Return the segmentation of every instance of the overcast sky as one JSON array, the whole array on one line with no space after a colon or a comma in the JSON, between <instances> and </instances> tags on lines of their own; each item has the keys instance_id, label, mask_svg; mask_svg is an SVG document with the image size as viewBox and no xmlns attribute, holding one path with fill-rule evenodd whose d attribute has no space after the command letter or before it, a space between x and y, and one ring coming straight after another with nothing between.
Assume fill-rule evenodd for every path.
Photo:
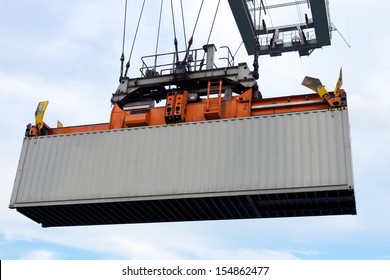
<instances>
[{"instance_id":1,"label":"overcast sky","mask_svg":"<svg viewBox=\"0 0 390 280\"><path fill-rule=\"evenodd\" d=\"M108 122L111 108L110 99L118 84L122 36L124 0L82 0L53 1L45 0L0 0L0 93L2 108L0 123L0 259L390 259L390 181L389 177L390 163L390 98L385 84L389 76L388 32L386 28L390 3L382 0L370 5L361 0L330 0L330 12L332 21L350 44L350 49L337 33L333 32L332 45L316 51L309 57L299 58L297 53L287 54L277 58L261 57L259 86L264 97L305 93L310 91L299 84L305 75L317 77L332 91L341 65L344 73L344 87L348 94L353 157L354 177L358 216L313 217L125 225L58 228L44 228L14 210L8 208L26 124L34 121L34 114L38 101L50 100L44 121L55 127L57 119L68 125ZM140 56L153 54L155 48L159 1L148 0L131 62L130 76L139 76ZM242 42L226 0L221 0L221 7L211 41L218 46L229 45L234 52ZM207 0L194 39L194 47L201 47L206 42L217 0ZM173 34L168 1L166 1L159 52L173 52ZM128 57L141 5L140 1L130 1L126 45ZM185 1L187 37L192 30L201 0ZM251 65L253 58L246 55L242 47L237 54L236 62L245 61ZM180 17L177 13L179 47L184 48Z\"/></svg>"}]
</instances>

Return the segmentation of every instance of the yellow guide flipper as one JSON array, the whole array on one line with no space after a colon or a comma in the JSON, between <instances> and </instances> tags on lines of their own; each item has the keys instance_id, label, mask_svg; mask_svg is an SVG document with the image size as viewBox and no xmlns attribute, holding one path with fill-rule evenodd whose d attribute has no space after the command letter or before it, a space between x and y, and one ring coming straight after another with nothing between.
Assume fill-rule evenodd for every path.
<instances>
[{"instance_id":1,"label":"yellow guide flipper","mask_svg":"<svg viewBox=\"0 0 390 280\"><path fill-rule=\"evenodd\" d=\"M338 80L334 91L334 95L337 96L338 96L338 92L340 89L343 83L342 74L342 68L340 68L340 71Z\"/></svg>"},{"instance_id":2,"label":"yellow guide flipper","mask_svg":"<svg viewBox=\"0 0 390 280\"><path fill-rule=\"evenodd\" d=\"M35 117L36 125L40 131L41 128L42 130L43 124L43 120L44 114L49 102L47 101L40 101L35 112Z\"/></svg>"},{"instance_id":3,"label":"yellow guide flipper","mask_svg":"<svg viewBox=\"0 0 390 280\"><path fill-rule=\"evenodd\" d=\"M302 85L307 87L318 93L318 94L322 99L323 97L323 96L328 94L327 90L326 90L319 79L306 76L302 82Z\"/></svg>"}]
</instances>

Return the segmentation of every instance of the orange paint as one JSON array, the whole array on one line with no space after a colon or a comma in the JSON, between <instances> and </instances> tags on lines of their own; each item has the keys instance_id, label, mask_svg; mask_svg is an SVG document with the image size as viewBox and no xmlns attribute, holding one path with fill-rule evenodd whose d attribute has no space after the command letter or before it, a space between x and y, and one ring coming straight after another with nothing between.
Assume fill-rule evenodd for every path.
<instances>
[{"instance_id":1,"label":"orange paint","mask_svg":"<svg viewBox=\"0 0 390 280\"><path fill-rule=\"evenodd\" d=\"M250 89L240 95L232 97L232 100L224 100L222 96L217 94L217 97L207 97L198 102L188 103L188 91L173 92L168 95L167 101L165 107L153 107L144 112L123 111L117 104L113 105L109 123L76 126L57 128L51 128L44 124L45 135L51 135L90 132L131 127L165 125L168 123L187 122L196 122L217 119L237 118L254 116L296 112L325 109L330 109L329 104L321 99L317 94L311 94L271 98L256 100L252 100L252 90ZM29 136L37 136L33 125L30 130L35 134Z\"/></svg>"}]
</instances>

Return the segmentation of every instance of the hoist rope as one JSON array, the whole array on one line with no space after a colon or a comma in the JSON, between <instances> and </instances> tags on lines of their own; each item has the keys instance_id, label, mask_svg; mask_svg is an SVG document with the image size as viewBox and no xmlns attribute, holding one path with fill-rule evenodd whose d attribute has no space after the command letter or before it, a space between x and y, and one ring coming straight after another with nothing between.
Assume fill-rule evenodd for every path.
<instances>
[{"instance_id":1,"label":"hoist rope","mask_svg":"<svg viewBox=\"0 0 390 280\"><path fill-rule=\"evenodd\" d=\"M215 22L218 11L219 10L220 0L219 0L217 5L216 9L212 23L206 45L208 45L210 40L213 29ZM202 62L204 61L206 54L204 51L203 55ZM203 67L203 64L202 65Z\"/></svg>"},{"instance_id":2,"label":"hoist rope","mask_svg":"<svg viewBox=\"0 0 390 280\"><path fill-rule=\"evenodd\" d=\"M193 41L193 37L199 20L202 9L204 2L204 0L202 0L201 4L197 17L192 34L190 39L188 43L188 45L186 49L186 53L184 58L183 61L184 63L187 62L187 59L189 56L190 49L192 45Z\"/></svg>"},{"instance_id":3,"label":"hoist rope","mask_svg":"<svg viewBox=\"0 0 390 280\"><path fill-rule=\"evenodd\" d=\"M134 48L135 43L139 28L140 23L143 13L146 0L144 0L142 6L138 21L135 34L134 35L132 46L129 57L128 61L126 65L125 78L127 75L127 73L130 66L130 63L132 55Z\"/></svg>"},{"instance_id":4,"label":"hoist rope","mask_svg":"<svg viewBox=\"0 0 390 280\"><path fill-rule=\"evenodd\" d=\"M198 22L202 9L204 2L204 0L202 0L201 4L197 17L194 27L191 37L190 41L193 37L198 23Z\"/></svg>"},{"instance_id":5,"label":"hoist rope","mask_svg":"<svg viewBox=\"0 0 390 280\"><path fill-rule=\"evenodd\" d=\"M217 6L214 16L211 27L208 38L207 43L208 46L210 39L214 26L216 18L219 8L220 4L220 0L219 0Z\"/></svg>"},{"instance_id":6,"label":"hoist rope","mask_svg":"<svg viewBox=\"0 0 390 280\"><path fill-rule=\"evenodd\" d=\"M242 41L235 52L233 56L234 57L235 57L240 49L244 42L245 41Z\"/></svg>"},{"instance_id":7,"label":"hoist rope","mask_svg":"<svg viewBox=\"0 0 390 280\"><path fill-rule=\"evenodd\" d=\"M126 0L125 3L125 11L124 16L123 29L122 46L122 55L124 55L125 42L126 32L127 16L127 11L128 1Z\"/></svg>"},{"instance_id":8,"label":"hoist rope","mask_svg":"<svg viewBox=\"0 0 390 280\"><path fill-rule=\"evenodd\" d=\"M171 0L170 3L171 3L171 7L172 21L174 34L174 38L177 38L176 33L175 17L174 15L173 0Z\"/></svg>"},{"instance_id":9,"label":"hoist rope","mask_svg":"<svg viewBox=\"0 0 390 280\"><path fill-rule=\"evenodd\" d=\"M125 3L125 7L124 20L123 29L122 46L122 52L120 60L121 61L120 76L119 80L121 81L123 77L124 63L124 59L125 59L124 55L125 41L126 33L127 15L127 11L128 1L126 0Z\"/></svg>"},{"instance_id":10,"label":"hoist rope","mask_svg":"<svg viewBox=\"0 0 390 280\"><path fill-rule=\"evenodd\" d=\"M177 39L176 30L175 18L174 13L173 2L172 0L170 1L171 5L171 12L172 20L174 35L174 40L175 52L175 56L176 64L179 60L178 47L178 43Z\"/></svg>"},{"instance_id":11,"label":"hoist rope","mask_svg":"<svg viewBox=\"0 0 390 280\"><path fill-rule=\"evenodd\" d=\"M185 49L187 49L187 42L186 31L184 17L184 12L182 0L180 0L181 8L182 23L183 27L184 39L185 45Z\"/></svg>"},{"instance_id":12,"label":"hoist rope","mask_svg":"<svg viewBox=\"0 0 390 280\"><path fill-rule=\"evenodd\" d=\"M161 0L160 10L159 19L158 28L156 44L155 53L154 70L156 70L157 60L157 56L159 41L160 34L161 22L163 6L163 2L165 1Z\"/></svg>"},{"instance_id":13,"label":"hoist rope","mask_svg":"<svg viewBox=\"0 0 390 280\"><path fill-rule=\"evenodd\" d=\"M271 23L271 28L274 28L273 20L272 19L270 9L268 9L268 13L269 19ZM264 0L266 7L268 7L268 5L267 0ZM264 6L264 12L266 10Z\"/></svg>"}]
</instances>

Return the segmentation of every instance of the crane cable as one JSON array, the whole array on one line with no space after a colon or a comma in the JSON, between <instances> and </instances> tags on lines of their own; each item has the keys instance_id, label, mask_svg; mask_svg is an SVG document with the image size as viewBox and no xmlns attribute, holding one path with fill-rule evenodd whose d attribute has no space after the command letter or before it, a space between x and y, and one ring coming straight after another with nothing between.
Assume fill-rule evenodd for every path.
<instances>
[{"instance_id":1,"label":"crane cable","mask_svg":"<svg viewBox=\"0 0 390 280\"><path fill-rule=\"evenodd\" d=\"M204 2L204 0L202 0L197 17L193 30L191 37L188 43L188 47L186 48L186 52L185 56L183 60L183 63L186 63L189 55L190 49L192 45L193 41L193 37L199 20L202 9Z\"/></svg>"},{"instance_id":2,"label":"crane cable","mask_svg":"<svg viewBox=\"0 0 390 280\"><path fill-rule=\"evenodd\" d=\"M209 34L207 42L207 44L208 46L211 36L214 26L217 14L219 10L220 2L222 0L219 0L217 5L213 20Z\"/></svg>"},{"instance_id":3,"label":"crane cable","mask_svg":"<svg viewBox=\"0 0 390 280\"><path fill-rule=\"evenodd\" d=\"M172 22L173 26L174 36L175 40L177 38L176 33L176 27L175 20L174 11L173 4L173 0L170 0L171 8Z\"/></svg>"},{"instance_id":4,"label":"crane cable","mask_svg":"<svg viewBox=\"0 0 390 280\"><path fill-rule=\"evenodd\" d=\"M125 3L125 9L124 18L123 29L122 46L122 52L120 60L121 62L120 76L119 81L122 81L123 77L124 61L125 57L124 56L125 40L126 34L127 16L127 8L128 4L127 3L128 1L126 0Z\"/></svg>"},{"instance_id":5,"label":"crane cable","mask_svg":"<svg viewBox=\"0 0 390 280\"><path fill-rule=\"evenodd\" d=\"M271 28L274 28L273 19L272 21L271 12L269 8L268 9L268 14L271 25ZM266 11L266 7L267 7L268 7L268 5L267 0L264 0L266 6L265 8L264 6L263 9L264 7L264 11Z\"/></svg>"},{"instance_id":6,"label":"crane cable","mask_svg":"<svg viewBox=\"0 0 390 280\"><path fill-rule=\"evenodd\" d=\"M154 70L156 70L157 64L157 56L159 41L160 34L161 22L163 6L163 2L165 1L161 0L160 11L159 18L158 29L156 43L155 53Z\"/></svg>"},{"instance_id":7,"label":"crane cable","mask_svg":"<svg viewBox=\"0 0 390 280\"><path fill-rule=\"evenodd\" d=\"M187 42L186 31L184 17L184 13L183 4L182 0L180 0L181 8L182 23L184 36L185 47L187 50Z\"/></svg>"},{"instance_id":8,"label":"crane cable","mask_svg":"<svg viewBox=\"0 0 390 280\"><path fill-rule=\"evenodd\" d=\"M127 77L128 72L130 65L131 58L133 53L135 43L138 33L139 27L143 13L145 5L146 0L144 0L142 6L133 40L131 49L128 61L127 60L124 76L123 73L124 51L126 26L127 16L127 11L128 1L126 0L125 3L124 29L123 36L122 49L121 64L121 68L120 81L125 77ZM186 53L184 61L186 61L189 54L189 50L191 46L193 41L193 37L196 30L202 9L203 8L204 0L202 0L197 17L192 33L191 37L188 43L188 47L186 43ZM159 26L157 41L156 46L156 53L157 51L160 31L162 8L163 0L162 0L161 5L160 13ZM184 32L185 40L186 38L183 8L182 0L180 0ZM175 37L176 39L176 33L174 19L174 15L173 17L173 21ZM173 5L171 0L172 14L173 15ZM211 30L209 36L209 38L211 34ZM218 5L219 7L219 2Z\"/></svg>"},{"instance_id":9,"label":"crane cable","mask_svg":"<svg viewBox=\"0 0 390 280\"><path fill-rule=\"evenodd\" d=\"M190 40L191 42L192 40L194 35L198 22L202 9L204 2L204 0L202 0L201 4L197 17L194 27Z\"/></svg>"},{"instance_id":10,"label":"crane cable","mask_svg":"<svg viewBox=\"0 0 390 280\"><path fill-rule=\"evenodd\" d=\"M176 32L176 28L174 12L173 4L173 0L170 1L171 7L172 23L173 24L174 38L175 54L175 62L178 63L179 59L178 48L178 44Z\"/></svg>"},{"instance_id":11,"label":"crane cable","mask_svg":"<svg viewBox=\"0 0 390 280\"><path fill-rule=\"evenodd\" d=\"M138 21L135 34L134 35L132 46L129 57L128 61L126 65L126 69L125 72L124 77L127 77L128 70L130 66L130 63L132 55L134 48L135 43L138 32L139 27L140 23L143 13L146 0L144 0L142 6ZM126 11L127 9L127 0L126 2Z\"/></svg>"},{"instance_id":12,"label":"crane cable","mask_svg":"<svg viewBox=\"0 0 390 280\"><path fill-rule=\"evenodd\" d=\"M214 26L217 14L219 10L220 2L220 0L219 0L217 5L216 9L212 23L206 45L208 45L210 40L211 36ZM203 67L204 63L204 61L206 53L203 53L203 57L201 62L200 69Z\"/></svg>"},{"instance_id":13,"label":"crane cable","mask_svg":"<svg viewBox=\"0 0 390 280\"><path fill-rule=\"evenodd\" d=\"M244 42L245 41L241 41L241 42L234 54L233 57L234 58L237 54Z\"/></svg>"}]
</instances>

